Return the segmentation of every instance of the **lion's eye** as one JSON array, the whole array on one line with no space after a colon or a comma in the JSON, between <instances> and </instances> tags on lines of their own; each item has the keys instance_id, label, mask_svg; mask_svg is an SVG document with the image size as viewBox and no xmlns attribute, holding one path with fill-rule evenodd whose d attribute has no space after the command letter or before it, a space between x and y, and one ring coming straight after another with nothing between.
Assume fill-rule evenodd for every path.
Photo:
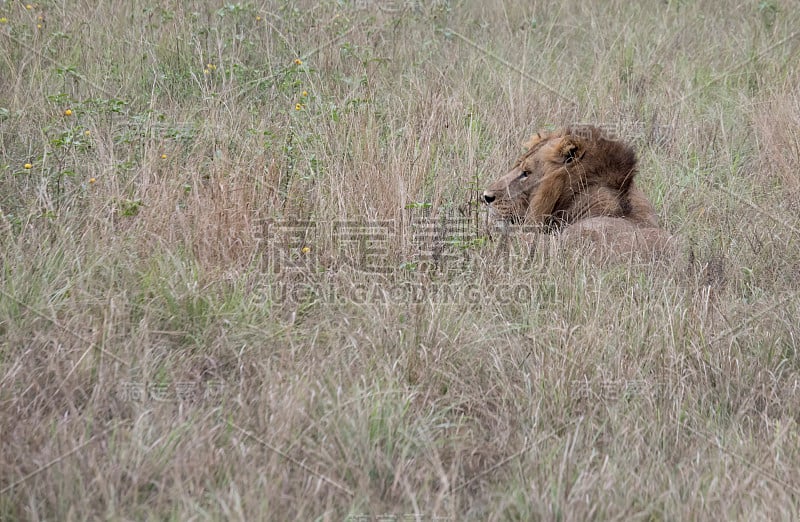
<instances>
[{"instance_id":1,"label":"lion's eye","mask_svg":"<svg viewBox=\"0 0 800 522\"><path fill-rule=\"evenodd\" d=\"M519 178L520 179L525 179L529 176L530 172L528 171L524 171L520 173Z\"/></svg>"}]
</instances>

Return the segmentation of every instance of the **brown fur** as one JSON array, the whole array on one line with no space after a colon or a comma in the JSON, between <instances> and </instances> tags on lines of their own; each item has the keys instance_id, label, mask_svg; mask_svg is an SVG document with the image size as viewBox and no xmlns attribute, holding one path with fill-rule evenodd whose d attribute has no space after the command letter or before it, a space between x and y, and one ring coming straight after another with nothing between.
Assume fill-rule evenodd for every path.
<instances>
[{"instance_id":1,"label":"brown fur","mask_svg":"<svg viewBox=\"0 0 800 522\"><path fill-rule=\"evenodd\" d=\"M543 226L546 231L560 231L567 240L582 237L615 251L658 250L668 242L669 235L660 229L654 208L643 192L634 184L637 171L636 154L630 146L620 141L608 138L601 129L589 126L566 128L557 132L536 134L526 143L527 151L515 163L511 171L491 184L484 193L484 201L489 204L491 217L497 221Z\"/></svg>"}]
</instances>

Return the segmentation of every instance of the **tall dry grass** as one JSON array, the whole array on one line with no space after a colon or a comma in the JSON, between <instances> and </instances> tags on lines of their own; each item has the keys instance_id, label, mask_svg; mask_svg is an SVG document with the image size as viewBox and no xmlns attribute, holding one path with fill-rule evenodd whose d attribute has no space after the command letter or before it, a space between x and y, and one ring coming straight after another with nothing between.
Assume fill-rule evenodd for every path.
<instances>
[{"instance_id":1,"label":"tall dry grass","mask_svg":"<svg viewBox=\"0 0 800 522\"><path fill-rule=\"evenodd\" d=\"M798 420L798 180L798 15L790 2L561 2L376 1L184 3L179 7L150 2L0 3L0 464L0 520L22 519L408 519L794 519L798 517ZM538 129L573 122L598 122L635 144L641 158L640 184L657 206L665 228L686 240L680 258L666 263L594 263L585 251L557 249L550 241L488 240L474 193L508 168L525 136ZM353 223L366 223L389 237L370 255L370 237L350 237ZM455 230L442 227L466 215Z\"/></svg>"}]
</instances>

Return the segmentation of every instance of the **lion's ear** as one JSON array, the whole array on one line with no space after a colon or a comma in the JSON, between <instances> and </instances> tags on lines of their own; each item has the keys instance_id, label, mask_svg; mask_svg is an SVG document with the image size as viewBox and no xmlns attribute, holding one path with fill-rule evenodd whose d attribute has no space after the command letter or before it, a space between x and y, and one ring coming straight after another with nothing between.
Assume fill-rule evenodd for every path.
<instances>
[{"instance_id":1,"label":"lion's ear","mask_svg":"<svg viewBox=\"0 0 800 522\"><path fill-rule=\"evenodd\" d=\"M572 163L573 161L582 157L584 153L584 149L581 143L569 137L565 137L559 145L559 153L563 163L568 164Z\"/></svg>"},{"instance_id":2,"label":"lion's ear","mask_svg":"<svg viewBox=\"0 0 800 522\"><path fill-rule=\"evenodd\" d=\"M542 138L541 133L536 133L531 136L527 141L523 143L523 147L527 150L531 149L542 140Z\"/></svg>"}]
</instances>

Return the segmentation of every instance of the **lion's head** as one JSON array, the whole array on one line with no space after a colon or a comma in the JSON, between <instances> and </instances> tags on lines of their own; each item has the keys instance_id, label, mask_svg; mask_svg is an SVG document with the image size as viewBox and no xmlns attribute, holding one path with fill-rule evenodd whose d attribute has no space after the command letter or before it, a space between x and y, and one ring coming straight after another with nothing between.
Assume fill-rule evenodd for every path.
<instances>
[{"instance_id":1,"label":"lion's head","mask_svg":"<svg viewBox=\"0 0 800 522\"><path fill-rule=\"evenodd\" d=\"M483 200L490 208L490 216L497 221L543 225L554 230L587 218L602 216L626 218L642 226L657 226L657 219L653 208L643 193L634 186L634 178L637 172L637 161L635 153L631 147L620 141L611 138L599 128L590 126L577 126L555 132L537 133L526 143L527 151L515 162L511 171L494 182L484 191Z\"/></svg>"}]
</instances>

